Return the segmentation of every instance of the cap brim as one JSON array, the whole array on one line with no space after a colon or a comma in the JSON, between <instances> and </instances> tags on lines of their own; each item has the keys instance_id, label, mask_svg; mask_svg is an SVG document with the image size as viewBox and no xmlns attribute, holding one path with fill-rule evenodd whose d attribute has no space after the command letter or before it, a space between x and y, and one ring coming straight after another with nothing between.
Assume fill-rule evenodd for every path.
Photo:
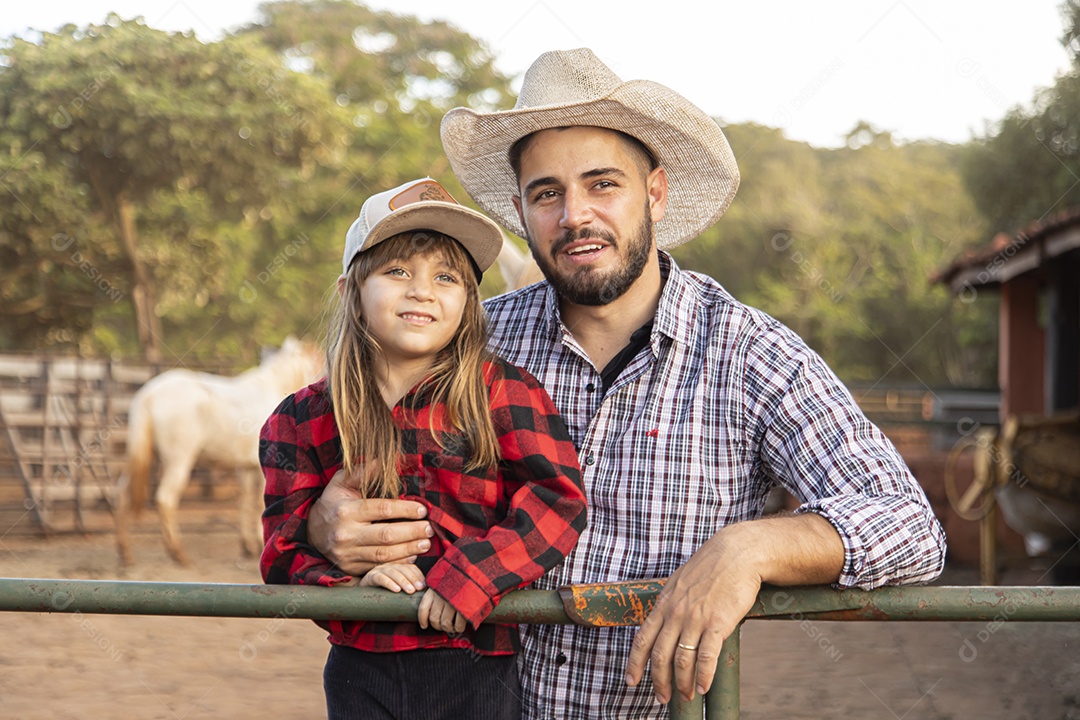
<instances>
[{"instance_id":1,"label":"cap brim","mask_svg":"<svg viewBox=\"0 0 1080 720\"><path fill-rule=\"evenodd\" d=\"M539 130L571 126L593 126L621 131L642 141L667 172L668 200L664 219L655 225L658 247L665 250L694 238L717 221L733 200L739 184L738 164L720 128L714 120L676 92L649 80L626 81L602 99L480 114L467 108L452 109L443 119L441 129L443 146L458 180L476 203L511 232L525 237L512 198L516 193L516 179L508 158L509 147L519 139Z\"/></svg>"},{"instance_id":2,"label":"cap brim","mask_svg":"<svg viewBox=\"0 0 1080 720\"><path fill-rule=\"evenodd\" d=\"M413 203L396 210L371 228L362 247L357 252L362 252L395 235L405 232L428 230L438 232L453 238L461 244L472 257L480 272L486 271L496 260L502 248L503 236L501 229L490 218L470 208L439 201Z\"/></svg>"}]
</instances>

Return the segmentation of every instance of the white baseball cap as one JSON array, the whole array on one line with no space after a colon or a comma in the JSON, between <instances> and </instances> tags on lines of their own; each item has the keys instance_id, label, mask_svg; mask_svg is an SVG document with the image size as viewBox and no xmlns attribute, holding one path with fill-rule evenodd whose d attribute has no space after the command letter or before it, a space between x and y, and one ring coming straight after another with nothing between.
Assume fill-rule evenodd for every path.
<instances>
[{"instance_id":1,"label":"white baseball cap","mask_svg":"<svg viewBox=\"0 0 1080 720\"><path fill-rule=\"evenodd\" d=\"M402 232L427 230L444 234L454 239L464 247L476 266L478 276L493 264L501 251L503 240L502 231L497 224L482 213L461 205L435 180L429 177L408 182L398 187L374 195L364 202L357 218L347 232L343 261L343 272L347 272L355 256Z\"/></svg>"}]
</instances>

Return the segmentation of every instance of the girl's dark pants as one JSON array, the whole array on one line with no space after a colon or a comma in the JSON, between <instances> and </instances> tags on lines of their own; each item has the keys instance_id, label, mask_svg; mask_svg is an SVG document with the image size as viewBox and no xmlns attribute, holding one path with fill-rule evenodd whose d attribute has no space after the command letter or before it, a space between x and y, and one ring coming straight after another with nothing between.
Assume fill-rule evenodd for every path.
<instances>
[{"instance_id":1,"label":"girl's dark pants","mask_svg":"<svg viewBox=\"0 0 1080 720\"><path fill-rule=\"evenodd\" d=\"M372 653L332 644L324 672L324 684L329 720L429 720L446 719L519 720L521 714L520 691L515 655L488 656L461 649L418 650L390 653Z\"/></svg>"}]
</instances>

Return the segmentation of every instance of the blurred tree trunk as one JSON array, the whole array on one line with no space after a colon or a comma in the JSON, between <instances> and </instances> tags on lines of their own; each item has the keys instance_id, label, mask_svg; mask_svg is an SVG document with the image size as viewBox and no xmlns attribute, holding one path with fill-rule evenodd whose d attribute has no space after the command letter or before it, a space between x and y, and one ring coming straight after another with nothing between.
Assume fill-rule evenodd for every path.
<instances>
[{"instance_id":1,"label":"blurred tree trunk","mask_svg":"<svg viewBox=\"0 0 1080 720\"><path fill-rule=\"evenodd\" d=\"M116 198L116 223L124 250L131 264L132 278L131 286L132 304L134 311L140 348L146 361L156 363L161 361L161 348L162 328L157 314L154 288L145 264L141 260L138 253L133 206L121 192Z\"/></svg>"},{"instance_id":2,"label":"blurred tree trunk","mask_svg":"<svg viewBox=\"0 0 1080 720\"><path fill-rule=\"evenodd\" d=\"M106 187L105 176L98 166L98 160L94 158L86 162L87 174L90 184L114 227L130 266L130 288L131 302L141 354L146 361L156 363L161 361L161 347L162 329L156 310L155 294L152 281L146 265L139 257L138 249L134 207L123 191L110 192Z\"/></svg>"}]
</instances>

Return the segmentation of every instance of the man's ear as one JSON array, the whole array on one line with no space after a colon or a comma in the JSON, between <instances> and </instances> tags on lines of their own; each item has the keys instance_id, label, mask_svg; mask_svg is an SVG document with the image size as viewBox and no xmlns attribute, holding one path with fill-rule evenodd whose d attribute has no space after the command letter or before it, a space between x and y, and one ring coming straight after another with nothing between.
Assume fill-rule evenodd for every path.
<instances>
[{"instance_id":1,"label":"man's ear","mask_svg":"<svg viewBox=\"0 0 1080 720\"><path fill-rule=\"evenodd\" d=\"M516 195L511 197L520 222L522 227L524 228L526 224L523 214L522 204L522 200L520 196Z\"/></svg>"},{"instance_id":2,"label":"man's ear","mask_svg":"<svg viewBox=\"0 0 1080 720\"><path fill-rule=\"evenodd\" d=\"M668 197L668 186L665 168L657 167L649 173L646 179L646 186L652 222L659 222L665 214Z\"/></svg>"}]
</instances>

